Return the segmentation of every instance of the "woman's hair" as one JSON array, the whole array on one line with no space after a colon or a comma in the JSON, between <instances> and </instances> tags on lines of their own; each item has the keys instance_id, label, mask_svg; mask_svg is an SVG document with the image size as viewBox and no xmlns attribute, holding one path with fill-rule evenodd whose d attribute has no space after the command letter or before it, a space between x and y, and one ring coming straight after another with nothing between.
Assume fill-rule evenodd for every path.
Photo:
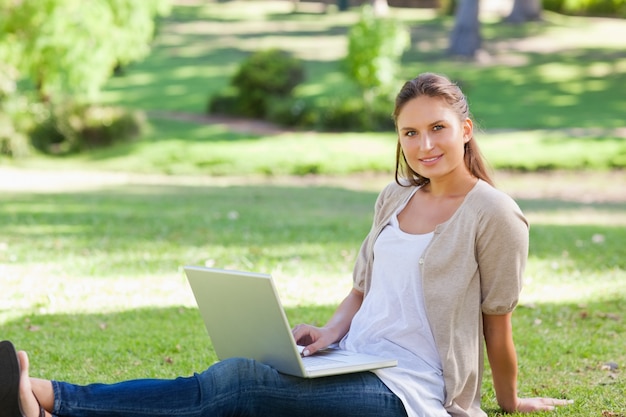
<instances>
[{"instance_id":1,"label":"woman's hair","mask_svg":"<svg viewBox=\"0 0 626 417\"><path fill-rule=\"evenodd\" d=\"M424 73L405 83L396 97L393 117L396 127L399 114L407 102L421 96L438 97L444 100L452 110L456 112L461 122L471 117L467 100L460 88L445 76L429 73ZM493 185L493 181L490 176L485 161L472 134L471 138L465 145L464 161L471 174ZM398 139L396 155L395 181L402 186L414 185L420 186L426 184L431 180L420 175L409 166ZM401 180L408 180L409 184Z\"/></svg>"}]
</instances>

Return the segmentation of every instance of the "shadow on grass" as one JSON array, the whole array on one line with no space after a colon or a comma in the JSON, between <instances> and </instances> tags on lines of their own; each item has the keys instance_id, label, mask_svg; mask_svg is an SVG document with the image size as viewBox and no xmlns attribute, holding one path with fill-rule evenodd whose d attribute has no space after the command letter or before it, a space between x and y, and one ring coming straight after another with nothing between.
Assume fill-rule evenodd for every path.
<instances>
[{"instance_id":1,"label":"shadow on grass","mask_svg":"<svg viewBox=\"0 0 626 417\"><path fill-rule=\"evenodd\" d=\"M66 380L78 383L99 382L110 382L134 378L158 377L166 378L200 372L218 360L199 313L196 308L179 307L130 309L126 311L97 314L74 313L70 314L35 314L5 323L2 327L2 340L12 340L18 349L27 351L31 357L33 376ZM292 326L299 323L324 324L330 317L336 306L313 305L285 309Z\"/></svg>"},{"instance_id":2,"label":"shadow on grass","mask_svg":"<svg viewBox=\"0 0 626 417\"><path fill-rule=\"evenodd\" d=\"M428 20L422 16L408 21L412 34L412 48L403 56L403 77L412 78L419 72L430 71L446 73L461 85L469 98L478 121L487 129L508 128L622 127L626 104L622 99L626 76L623 63L626 51L596 47L574 48L559 45L559 38L551 37L549 30L562 27L574 31L587 30L580 27L582 20L569 20L565 18L526 25L484 24L485 44L493 62L478 64L466 63L462 65L446 56L447 42L452 19L439 17ZM317 39L317 48L333 49L336 59L306 59L307 75L307 99L324 95L333 97L340 91L352 92L341 85L348 84L337 61L345 54L338 45L343 45L351 22L339 20L333 15L311 15L316 24L312 29L301 24L305 15L265 11L256 16L252 30L246 21L250 16L241 16L240 20L220 21L219 3L204 7L175 7L172 16L162 21L152 54L145 61L129 66L126 75L112 80L107 87L108 101L149 110L175 110L203 113L209 96L227 85L238 64L251 52L269 45L302 54L310 49L310 39ZM518 43L533 36L545 41L543 46L535 48L520 47ZM239 15L229 10L228 15L237 20ZM333 83L328 79L341 78L343 82Z\"/></svg>"},{"instance_id":3,"label":"shadow on grass","mask_svg":"<svg viewBox=\"0 0 626 417\"><path fill-rule=\"evenodd\" d=\"M150 253L150 260L145 260L148 270L175 269L183 261L175 257L200 252L210 253L216 245L228 250L249 250L250 262L279 263L286 260L279 254L271 254L273 250L286 253L286 259L295 254L280 248L301 246L301 256L307 260L305 245L324 245L328 248L351 248L356 250L370 227L376 193L329 187L281 186L266 185L221 187L201 186L127 185L107 187L94 191L38 194L5 194L0 216L4 239L12 249L24 253L18 257L31 258L34 250L40 250L40 256L54 250L52 241L64 249L63 255L89 256L92 251L109 256L113 272L130 259L113 255L129 252ZM622 243L626 240L626 227L594 224L594 218L599 219L606 213L624 213L625 203L585 204L546 199L520 201L522 208L527 214L534 212L552 213L562 219L564 224L539 224L531 226L531 255L545 259L561 259L566 252L571 267L583 271L601 271L616 268L626 269ZM589 219L589 224L567 224L567 216L583 211ZM0 251L0 261L11 253ZM201 262L194 258L183 262Z\"/></svg>"},{"instance_id":4,"label":"shadow on grass","mask_svg":"<svg viewBox=\"0 0 626 417\"><path fill-rule=\"evenodd\" d=\"M103 314L74 314L32 315L4 324L1 338L13 340L17 347L30 353L32 375L70 381L77 383L107 382L146 377L167 378L199 372L217 360L197 309L180 307L162 308L151 308ZM608 409L623 411L626 406L623 396L624 382L621 374L626 358L623 348L626 343L626 335L623 331L623 321L626 311L622 297L598 301L589 300L582 304L569 303L520 306L514 314L514 331L520 363L520 396L548 396L576 399L576 404L558 413L564 416L599 415L596 411ZM306 305L286 310L291 326L300 323L324 323L334 311L335 305ZM489 369L487 368L484 382L483 403L490 416L501 415L495 402ZM606 370L606 363L616 363L618 369Z\"/></svg>"}]
</instances>

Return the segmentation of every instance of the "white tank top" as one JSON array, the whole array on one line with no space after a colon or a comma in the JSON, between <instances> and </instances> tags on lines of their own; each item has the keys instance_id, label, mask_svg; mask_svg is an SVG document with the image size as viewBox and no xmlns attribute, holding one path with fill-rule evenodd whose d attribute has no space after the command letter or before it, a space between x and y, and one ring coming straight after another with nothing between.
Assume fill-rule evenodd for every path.
<instances>
[{"instance_id":1,"label":"white tank top","mask_svg":"<svg viewBox=\"0 0 626 417\"><path fill-rule=\"evenodd\" d=\"M376 370L376 374L403 402L409 416L449 416L444 407L444 385L441 363L425 310L419 260L434 234L413 235L406 233L400 229L396 213L375 241L371 287L360 309L353 318L349 332L340 343L341 347L355 351L398 358L398 367Z\"/></svg>"}]
</instances>

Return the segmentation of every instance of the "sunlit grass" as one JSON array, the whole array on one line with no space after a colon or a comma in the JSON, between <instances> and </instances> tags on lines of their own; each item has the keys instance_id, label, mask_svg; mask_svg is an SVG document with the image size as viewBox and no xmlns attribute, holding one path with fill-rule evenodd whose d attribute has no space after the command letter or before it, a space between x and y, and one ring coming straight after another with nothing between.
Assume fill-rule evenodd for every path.
<instances>
[{"instance_id":1,"label":"sunlit grass","mask_svg":"<svg viewBox=\"0 0 626 417\"><path fill-rule=\"evenodd\" d=\"M37 170L26 184L13 184L12 170L2 172L0 202L0 328L3 336L31 353L33 375L80 382L109 381L140 377L171 377L199 371L216 360L181 267L189 263L273 273L291 323L323 324L351 286L351 271L360 242L369 228L376 192L390 179L396 142L393 132L379 134L288 132L280 135L231 131L227 125L180 122L154 116L151 130L139 141L60 160L39 157L3 163ZM567 186L551 175L510 175L500 182L505 191L512 190L531 223L531 249L520 306L514 315L515 335L520 361L520 392L526 396L547 395L576 399L575 405L558 412L563 417L602 415L603 410L625 414L624 394L626 265L623 244L626 240L626 177L620 172L598 177L575 171L581 167L607 169L625 164L626 146L617 128L623 128L626 59L619 34L624 32L623 21L601 22L548 15L547 22L513 27L485 21L488 59L477 64L451 61L442 54L451 21L424 10L391 10L412 26L413 47L404 57L403 78L425 71L446 72L462 84L483 132L476 135L493 166L524 171L570 168ZM307 61L308 79L297 91L305 100L354 91L337 60L344 53L346 29L356 20L356 12L290 11L291 2L232 2L175 8L173 16L162 22L152 56L109 81L103 101L149 110L203 113L209 95L226 85L237 64L254 49L274 45L288 48ZM483 404L492 417L498 413L487 369ZM357 172L387 173L384 180L359 173L343 179L336 176ZM309 174L335 175L330 182L318 183ZM94 171L115 171L102 182ZM602 368L607 361L619 364L617 372ZM299 176L284 181L284 173ZM62 181L46 181L53 174Z\"/></svg>"},{"instance_id":2,"label":"sunlit grass","mask_svg":"<svg viewBox=\"0 0 626 417\"><path fill-rule=\"evenodd\" d=\"M78 382L109 381L140 377L169 377L196 372L216 360L181 268L186 264L200 264L273 273L291 323L324 323L351 286L351 270L359 244L369 228L377 184L334 186L262 185L218 186L196 179L185 185L175 185L175 178L143 183L123 182L100 186L86 183L79 188L8 191L1 195L0 220L4 226L0 244L0 271L3 301L0 318L3 335L31 353L33 374ZM602 369L604 362L624 363L623 300L626 295L626 266L622 248L626 237L625 202L590 203L544 198L520 198L519 202L531 222L531 249L524 290L514 320L520 363L520 390L523 395L551 395L577 399L577 404L558 413L567 416L592 415L598 408L624 410L622 379ZM486 370L484 405L491 416L499 416ZM567 224L567 218L583 213L574 224ZM606 224L606 215L612 216L613 224ZM504 187L512 181L504 177Z\"/></svg>"},{"instance_id":3,"label":"sunlit grass","mask_svg":"<svg viewBox=\"0 0 626 417\"><path fill-rule=\"evenodd\" d=\"M446 73L461 84L470 99L473 112L486 129L505 128L622 127L626 103L622 99L626 82L626 60L620 40L626 32L626 23L618 19L587 19L546 14L543 22L526 25L506 25L492 19L483 21L485 55L478 63L452 61L445 53L451 20L436 15L432 9L392 9L391 14L411 28L413 45L403 58L402 73L398 83L421 72L430 71ZM127 67L123 76L111 79L103 94L103 101L145 109L174 110L203 113L210 96L227 85L238 64L250 53L263 48L276 47L290 51L304 60L308 78L296 92L303 100L315 100L322 96L357 93L339 63L346 53L347 32L358 17L358 8L343 13L320 10L297 12L289 2L234 2L175 8L173 15L162 22L151 55L144 61Z\"/></svg>"}]
</instances>

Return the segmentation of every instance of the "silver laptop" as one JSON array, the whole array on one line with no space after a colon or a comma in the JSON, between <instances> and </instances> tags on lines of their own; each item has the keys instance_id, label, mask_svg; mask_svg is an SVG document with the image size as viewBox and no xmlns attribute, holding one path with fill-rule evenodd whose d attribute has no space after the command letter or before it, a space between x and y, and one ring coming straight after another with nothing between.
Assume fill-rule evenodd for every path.
<instances>
[{"instance_id":1,"label":"silver laptop","mask_svg":"<svg viewBox=\"0 0 626 417\"><path fill-rule=\"evenodd\" d=\"M350 352L336 348L327 348L309 357L301 357L301 347L297 346L270 275L193 266L185 266L185 271L216 353L220 360L235 357L251 358L267 364L286 374L308 378L355 372L395 366L398 360Z\"/></svg>"}]
</instances>

